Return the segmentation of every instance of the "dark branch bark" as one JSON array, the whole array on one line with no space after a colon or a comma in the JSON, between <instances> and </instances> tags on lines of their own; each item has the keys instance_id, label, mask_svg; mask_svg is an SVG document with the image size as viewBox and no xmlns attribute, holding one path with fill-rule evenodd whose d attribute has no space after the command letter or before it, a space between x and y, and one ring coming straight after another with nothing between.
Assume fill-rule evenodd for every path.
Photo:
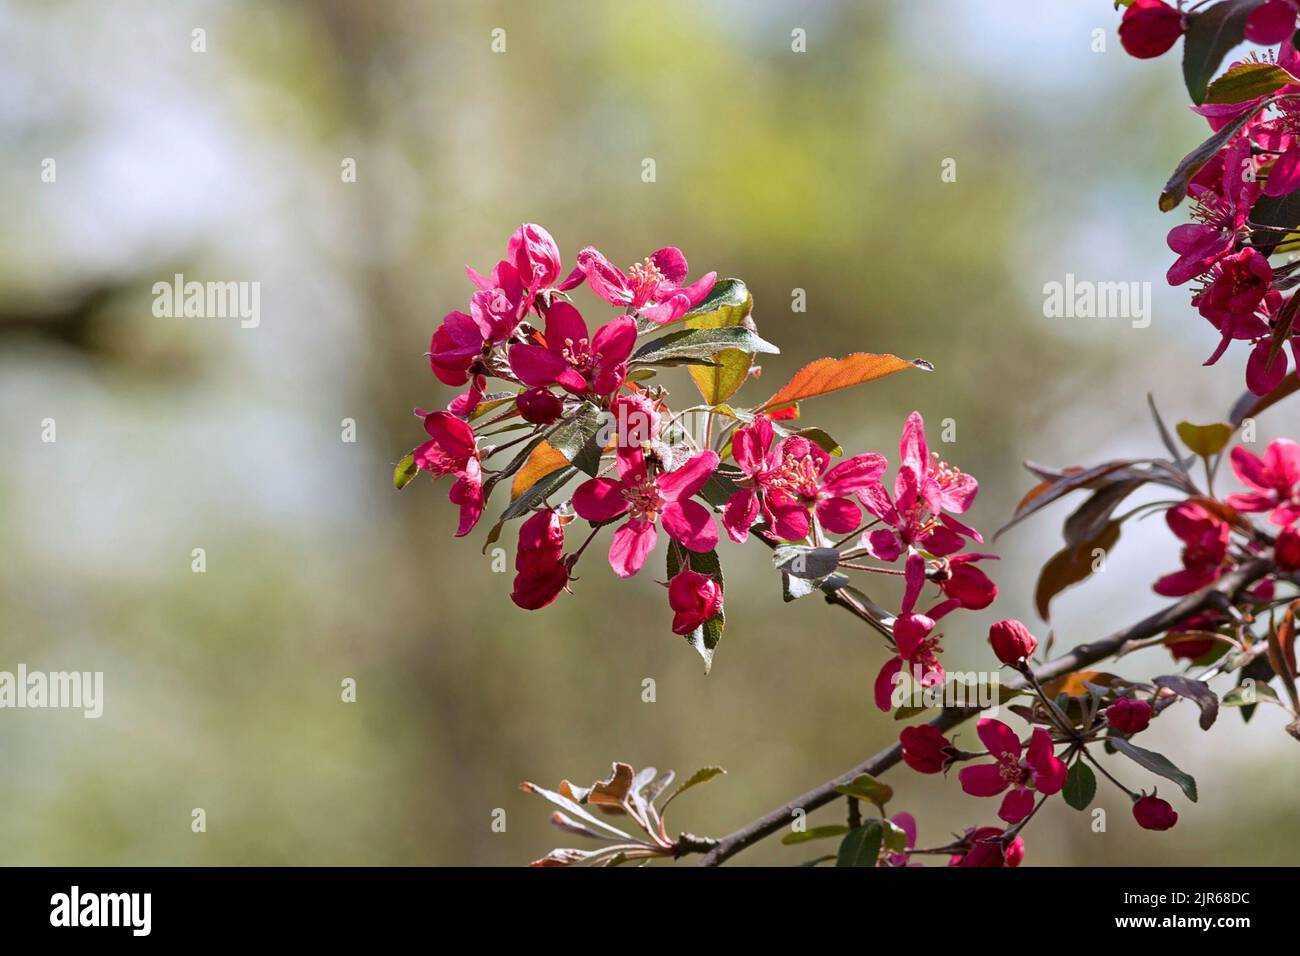
<instances>
[{"instance_id":1,"label":"dark branch bark","mask_svg":"<svg viewBox=\"0 0 1300 956\"><path fill-rule=\"evenodd\" d=\"M1269 559L1257 558L1247 562L1201 591L1186 597L1130 627L1093 642L1081 645L1035 669L1033 674L1041 682L1052 680L1110 657L1127 644L1161 634L1203 611L1227 609L1242 590L1264 577L1274 568ZM877 776L897 764L901 758L899 745L895 743L857 766L793 799L784 805L721 839L704 856L698 865L715 867L742 850L788 825L796 809L810 812L838 798L837 786L849 783L855 776L865 773ZM945 732L979 713L980 707L946 709L930 723ZM1024 679L1017 677L1007 683L1013 687L1023 686Z\"/></svg>"}]
</instances>

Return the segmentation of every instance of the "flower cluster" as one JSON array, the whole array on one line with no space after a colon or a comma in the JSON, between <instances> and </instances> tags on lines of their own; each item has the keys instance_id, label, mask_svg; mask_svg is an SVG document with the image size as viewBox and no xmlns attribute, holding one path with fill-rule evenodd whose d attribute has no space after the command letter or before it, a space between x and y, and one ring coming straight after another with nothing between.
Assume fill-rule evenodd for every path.
<instances>
[{"instance_id":1,"label":"flower cluster","mask_svg":"<svg viewBox=\"0 0 1300 956\"><path fill-rule=\"evenodd\" d=\"M833 594L849 570L906 576L906 595L892 630L892 658L877 685L885 687L906 664L923 684L942 679L936 622L955 608L984 608L997 590L975 563L992 556L962 551L980 535L952 516L970 508L978 482L929 453L919 413L906 421L892 494L881 483L889 462L873 452L848 457L819 429L792 428L799 400L819 393L792 380L798 398L744 407L730 398L746 380L758 353L777 351L756 334L745 284L709 273L692 282L686 258L676 247L661 248L623 272L592 246L582 249L567 269L554 239L541 225L523 224L507 241L505 256L486 275L467 267L472 286L468 312L450 311L433 334L428 355L433 375L443 384L466 388L439 411L416 409L430 438L397 467L399 488L420 471L456 478L449 497L460 509L457 536L475 528L495 487L509 477L511 502L488 537L494 541L506 522L521 517L511 600L529 611L549 605L576 580L575 567L592 541L607 527L609 566L622 579L639 574L662 537L667 537L667 596L674 634L683 635L709 660L723 626L724 582L717 551L722 529L737 544L755 536L795 560L779 566L787 581ZM678 411L669 406L669 389L653 381L660 372L681 366L738 380L724 393L692 375L705 402ZM853 385L920 364L860 353L843 362ZM593 330L575 298L584 287L617 312ZM923 614L916 608L926 581L934 583L943 599ZM589 527L584 542L566 554L566 532L579 520ZM866 371L855 371L864 359L875 363ZM499 444L497 435L521 432ZM811 553L815 571L803 566Z\"/></svg>"},{"instance_id":2,"label":"flower cluster","mask_svg":"<svg viewBox=\"0 0 1300 956\"><path fill-rule=\"evenodd\" d=\"M1247 18L1219 14L1214 8L1183 12L1159 0L1133 0L1124 13L1118 33L1127 52L1142 59L1161 55L1187 32L1189 48L1212 32L1219 55L1236 41L1246 40L1265 46L1279 45L1277 52L1236 62L1206 90L1189 82L1195 112L1204 117L1214 135L1180 165L1161 199L1162 208L1172 208L1185 193L1191 198L1193 222L1172 228L1167 244L1176 257L1166 277L1173 286L1194 282L1191 302L1220 338L1205 364L1216 364L1234 340L1250 345L1245 372L1246 385L1256 394L1266 394L1280 385L1289 368L1286 343L1300 366L1300 327L1293 319L1300 302L1283 294L1295 285L1294 263L1275 265L1269 257L1286 250L1299 225L1283 200L1300 189L1300 54L1294 44L1298 5L1296 0L1269 0L1254 7Z\"/></svg>"}]
</instances>

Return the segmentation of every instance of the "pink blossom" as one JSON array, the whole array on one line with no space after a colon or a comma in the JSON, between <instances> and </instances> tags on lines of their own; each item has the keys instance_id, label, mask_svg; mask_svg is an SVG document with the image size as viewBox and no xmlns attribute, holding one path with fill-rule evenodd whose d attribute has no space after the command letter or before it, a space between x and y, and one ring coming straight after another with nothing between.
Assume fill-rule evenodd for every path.
<instances>
[{"instance_id":1,"label":"pink blossom","mask_svg":"<svg viewBox=\"0 0 1300 956\"><path fill-rule=\"evenodd\" d=\"M861 525L861 511L849 496L866 490L886 470L885 458L876 454L860 454L829 468L831 456L806 438L796 435L786 437L773 447L774 431L771 421L761 415L751 425L736 429L732 441L733 457L745 476L738 491L731 495L724 509L723 524L733 541L744 542L752 525L762 517L777 538L794 541L806 539L810 531L812 514L827 531L843 535Z\"/></svg>"},{"instance_id":2,"label":"pink blossom","mask_svg":"<svg viewBox=\"0 0 1300 956\"><path fill-rule=\"evenodd\" d=\"M978 481L929 453L925 437L923 420L919 412L913 412L905 423L900 444L900 463L892 499L878 480L857 494L868 512L893 528L865 532L861 544L877 559L892 562L913 545L939 557L954 554L964 546L963 536L982 542L978 533L950 516L968 510L978 492Z\"/></svg>"},{"instance_id":3,"label":"pink blossom","mask_svg":"<svg viewBox=\"0 0 1300 956\"><path fill-rule=\"evenodd\" d=\"M1245 38L1251 42L1263 46L1270 46L1290 39L1296 31L1297 7L1295 0L1268 0L1252 11L1247 19L1245 26Z\"/></svg>"},{"instance_id":4,"label":"pink blossom","mask_svg":"<svg viewBox=\"0 0 1300 956\"><path fill-rule=\"evenodd\" d=\"M922 724L917 726L905 728L900 734L901 757L907 765L918 772L928 774L946 772L960 753L938 728L931 724Z\"/></svg>"},{"instance_id":5,"label":"pink blossom","mask_svg":"<svg viewBox=\"0 0 1300 956\"><path fill-rule=\"evenodd\" d=\"M958 778L963 791L971 795L983 797L994 796L1010 788L999 809L998 818L1013 824L1027 818L1033 807L1033 790L1048 796L1057 792L1064 786L1068 770L1066 763L1054 755L1050 734L1041 727L1033 729L1027 754L1022 760L1022 744L1010 727L999 721L985 718L978 722L977 733L996 762L966 767L959 771Z\"/></svg>"},{"instance_id":6,"label":"pink blossom","mask_svg":"<svg viewBox=\"0 0 1300 956\"><path fill-rule=\"evenodd\" d=\"M536 513L521 525L515 565L517 571L511 595L512 601L519 607L530 610L539 609L550 604L567 585L569 580L569 567L563 558L564 530L558 515L553 510L547 509Z\"/></svg>"},{"instance_id":7,"label":"pink blossom","mask_svg":"<svg viewBox=\"0 0 1300 956\"><path fill-rule=\"evenodd\" d=\"M720 611L723 599L721 587L713 578L690 569L683 569L669 581L668 595L670 607L675 612L672 627L673 633L686 636Z\"/></svg>"},{"instance_id":8,"label":"pink blossom","mask_svg":"<svg viewBox=\"0 0 1300 956\"><path fill-rule=\"evenodd\" d=\"M1224 501L1238 512L1252 513L1268 511L1271 524L1282 527L1294 524L1300 517L1300 445L1290 439L1277 439L1270 443L1262 458L1241 445L1233 448L1230 459L1233 471L1239 480L1253 490L1248 493L1231 494Z\"/></svg>"},{"instance_id":9,"label":"pink blossom","mask_svg":"<svg viewBox=\"0 0 1300 956\"><path fill-rule=\"evenodd\" d=\"M1152 58L1162 55L1175 44L1183 32L1182 17L1178 10L1159 0L1134 0L1124 14L1118 31L1122 46L1134 58Z\"/></svg>"},{"instance_id":10,"label":"pink blossom","mask_svg":"<svg viewBox=\"0 0 1300 956\"><path fill-rule=\"evenodd\" d=\"M948 866L986 868L1017 867L1022 862L1025 852L1024 842L1018 834L1008 845L1004 840L1006 831L996 827L969 828L963 836L967 849L952 856Z\"/></svg>"},{"instance_id":11,"label":"pink blossom","mask_svg":"<svg viewBox=\"0 0 1300 956\"><path fill-rule=\"evenodd\" d=\"M879 710L887 712L891 710L893 689L905 666L922 687L931 687L943 681L945 672L936 655L940 653L939 638L930 636L940 619L960 606L960 602L951 598L937 605L924 614L916 613L914 609L925 582L925 559L917 553L911 553L905 564L905 592L900 612L894 623L892 631L896 649L896 655L889 659L878 674L874 684L874 699Z\"/></svg>"},{"instance_id":12,"label":"pink blossom","mask_svg":"<svg viewBox=\"0 0 1300 956\"><path fill-rule=\"evenodd\" d=\"M640 449L621 449L616 457L619 479L594 478L579 486L574 493L573 506L578 515L590 521L601 522L627 515L629 519L615 531L609 554L611 566L619 577L630 577L638 572L657 541L656 521L661 520L668 535L690 551L708 552L717 545L718 533L710 512L698 502L690 500L704 485L720 463L714 451L701 452L674 471L651 475Z\"/></svg>"},{"instance_id":13,"label":"pink blossom","mask_svg":"<svg viewBox=\"0 0 1300 956\"><path fill-rule=\"evenodd\" d=\"M1106 708L1104 712L1108 723L1120 733L1131 735L1142 731L1147 728L1153 715L1153 710L1149 702L1128 698L1119 698L1115 703Z\"/></svg>"},{"instance_id":14,"label":"pink blossom","mask_svg":"<svg viewBox=\"0 0 1300 956\"><path fill-rule=\"evenodd\" d=\"M1013 665L1022 662L1034 653L1038 644L1037 640L1020 621L1012 619L997 622L990 627L988 638L994 653L1003 664Z\"/></svg>"},{"instance_id":15,"label":"pink blossom","mask_svg":"<svg viewBox=\"0 0 1300 956\"><path fill-rule=\"evenodd\" d=\"M1133 815L1140 826L1145 829L1160 831L1171 829L1177 822L1178 815L1167 801L1159 798L1153 794L1139 797L1135 801L1133 807Z\"/></svg>"},{"instance_id":16,"label":"pink blossom","mask_svg":"<svg viewBox=\"0 0 1300 956\"><path fill-rule=\"evenodd\" d=\"M626 315L617 318L598 329L594 336L589 336L586 322L575 307L565 301L555 301L546 311L544 344L514 344L509 349L509 362L512 370L525 385L534 387L557 384L575 395L608 396L617 391L625 381L628 359L636 340L636 322Z\"/></svg>"},{"instance_id":17,"label":"pink blossom","mask_svg":"<svg viewBox=\"0 0 1300 956\"><path fill-rule=\"evenodd\" d=\"M414 462L418 468L431 472L435 477L455 475L457 479L453 484L449 493L449 499L460 507L460 518L456 536L460 537L469 533L482 515L484 504L481 485L481 468L475 436L471 427L446 410L427 413L417 410L424 417L424 426L431 439L413 451Z\"/></svg>"},{"instance_id":18,"label":"pink blossom","mask_svg":"<svg viewBox=\"0 0 1300 956\"><path fill-rule=\"evenodd\" d=\"M1155 592L1165 596L1177 597L1193 593L1221 576L1227 565L1230 528L1226 522L1200 505L1192 502L1184 502L1166 511L1166 523L1183 544L1181 555L1183 570L1160 577L1154 585Z\"/></svg>"},{"instance_id":19,"label":"pink blossom","mask_svg":"<svg viewBox=\"0 0 1300 956\"><path fill-rule=\"evenodd\" d=\"M585 276L591 289L604 300L661 325L677 320L706 297L715 283L716 273L711 271L691 285L682 285L689 273L687 261L679 248L667 247L658 250L624 273L593 247L588 246L578 253L578 268Z\"/></svg>"}]
</instances>

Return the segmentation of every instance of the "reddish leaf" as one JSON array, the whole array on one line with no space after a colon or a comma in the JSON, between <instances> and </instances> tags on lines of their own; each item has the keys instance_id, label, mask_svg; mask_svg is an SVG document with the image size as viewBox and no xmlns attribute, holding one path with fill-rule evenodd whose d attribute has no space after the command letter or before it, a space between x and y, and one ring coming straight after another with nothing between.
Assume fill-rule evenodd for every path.
<instances>
[{"instance_id":1,"label":"reddish leaf","mask_svg":"<svg viewBox=\"0 0 1300 956\"><path fill-rule=\"evenodd\" d=\"M839 359L827 357L815 361L801 368L784 386L757 410L767 411L834 391L866 383L909 368L915 368L930 371L933 367L923 360L908 361L889 354L854 353Z\"/></svg>"},{"instance_id":2,"label":"reddish leaf","mask_svg":"<svg viewBox=\"0 0 1300 956\"><path fill-rule=\"evenodd\" d=\"M1088 578L1093 573L1094 549L1100 549L1108 552L1119 538L1121 525L1113 521L1105 525L1095 537L1073 546L1068 546L1053 556L1043 567L1038 580L1035 593L1035 606L1040 616L1045 620L1050 620L1049 606L1052 599L1063 590Z\"/></svg>"}]
</instances>

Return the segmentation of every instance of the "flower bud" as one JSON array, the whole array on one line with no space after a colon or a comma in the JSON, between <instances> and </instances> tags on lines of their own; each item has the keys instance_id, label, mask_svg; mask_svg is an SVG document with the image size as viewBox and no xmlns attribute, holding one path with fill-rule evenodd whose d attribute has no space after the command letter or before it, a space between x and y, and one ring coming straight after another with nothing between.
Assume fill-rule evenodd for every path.
<instances>
[{"instance_id":1,"label":"flower bud","mask_svg":"<svg viewBox=\"0 0 1300 956\"><path fill-rule=\"evenodd\" d=\"M1121 698L1105 710L1106 719L1115 730L1125 734L1135 734L1147 728L1153 713L1151 705L1145 701L1126 698Z\"/></svg>"},{"instance_id":2,"label":"flower bud","mask_svg":"<svg viewBox=\"0 0 1300 956\"><path fill-rule=\"evenodd\" d=\"M1300 528L1293 525L1284 529L1278 536L1275 546L1275 561L1278 567L1285 572L1300 570Z\"/></svg>"},{"instance_id":3,"label":"flower bud","mask_svg":"<svg viewBox=\"0 0 1300 956\"><path fill-rule=\"evenodd\" d=\"M507 248L507 256L513 263L525 288L535 290L551 285L558 279L561 268L561 258L557 244L547 230L537 224L525 223L518 227L510 238Z\"/></svg>"},{"instance_id":4,"label":"flower bud","mask_svg":"<svg viewBox=\"0 0 1300 956\"><path fill-rule=\"evenodd\" d=\"M934 726L927 723L918 726L905 728L900 734L901 754L904 761L911 768L922 773L935 773L944 772L949 768L959 752L945 736Z\"/></svg>"},{"instance_id":5,"label":"flower bud","mask_svg":"<svg viewBox=\"0 0 1300 956\"><path fill-rule=\"evenodd\" d=\"M1123 16L1118 32L1122 46L1134 58L1151 58L1159 56L1171 48L1183 33L1182 16L1177 10L1161 0L1134 0Z\"/></svg>"},{"instance_id":6,"label":"flower bud","mask_svg":"<svg viewBox=\"0 0 1300 956\"><path fill-rule=\"evenodd\" d=\"M672 627L673 632L680 635L688 635L707 620L717 614L722 606L722 588L712 577L685 568L669 582L669 602L671 609L675 612Z\"/></svg>"},{"instance_id":7,"label":"flower bud","mask_svg":"<svg viewBox=\"0 0 1300 956\"><path fill-rule=\"evenodd\" d=\"M539 609L550 604L567 585L569 578L569 567L563 557L564 532L558 515L552 510L539 511L521 525L515 565L517 571L510 599L519 607L529 610Z\"/></svg>"},{"instance_id":8,"label":"flower bud","mask_svg":"<svg viewBox=\"0 0 1300 956\"><path fill-rule=\"evenodd\" d=\"M1139 825L1145 829L1161 831L1172 828L1178 820L1178 815L1169 803L1153 795L1139 797L1134 803L1133 808L1134 816Z\"/></svg>"},{"instance_id":9,"label":"flower bud","mask_svg":"<svg viewBox=\"0 0 1300 956\"><path fill-rule=\"evenodd\" d=\"M1008 619L992 624L989 633L989 642L995 654L1003 664L1014 665L1033 654L1038 644L1036 639L1020 621Z\"/></svg>"},{"instance_id":10,"label":"flower bud","mask_svg":"<svg viewBox=\"0 0 1300 956\"><path fill-rule=\"evenodd\" d=\"M558 419L563 411L563 400L547 388L539 386L527 390L517 396L516 406L522 418L527 422L537 425L548 425Z\"/></svg>"}]
</instances>

